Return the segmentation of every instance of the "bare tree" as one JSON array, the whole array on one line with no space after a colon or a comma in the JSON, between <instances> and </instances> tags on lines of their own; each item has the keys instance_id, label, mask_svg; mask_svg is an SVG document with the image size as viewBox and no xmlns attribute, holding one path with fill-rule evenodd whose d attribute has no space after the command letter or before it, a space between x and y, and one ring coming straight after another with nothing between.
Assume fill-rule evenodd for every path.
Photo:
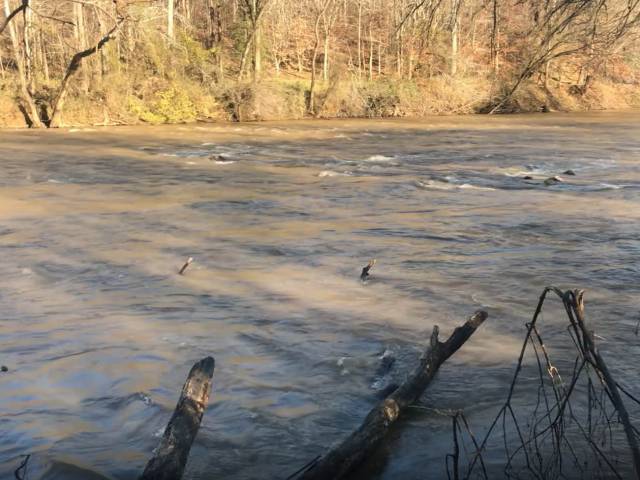
<instances>
[{"instance_id":1,"label":"bare tree","mask_svg":"<svg viewBox=\"0 0 640 480\"><path fill-rule=\"evenodd\" d=\"M116 16L114 19L115 23L109 31L104 35L91 47L74 54L67 67L59 90L54 102L53 107L50 124L51 129L62 126L62 114L69 86L70 81L74 75L79 69L84 59L94 54L100 50L111 40L115 38L126 18L116 9Z\"/></svg>"},{"instance_id":2,"label":"bare tree","mask_svg":"<svg viewBox=\"0 0 640 480\"><path fill-rule=\"evenodd\" d=\"M334 0L315 0L315 6L314 39L313 51L311 65L311 80L308 98L308 110L312 115L316 115L315 95L317 60L320 42L320 37L319 26L326 13L327 9L333 4Z\"/></svg>"},{"instance_id":3,"label":"bare tree","mask_svg":"<svg viewBox=\"0 0 640 480\"><path fill-rule=\"evenodd\" d=\"M261 69L261 40L260 23L261 17L270 0L242 0L242 4L249 22L250 31L241 58L239 73L239 79L243 77L246 64L247 58L252 47L253 47L253 65L254 79L258 79Z\"/></svg>"},{"instance_id":4,"label":"bare tree","mask_svg":"<svg viewBox=\"0 0 640 480\"><path fill-rule=\"evenodd\" d=\"M640 23L640 0L628 0L626 5L612 0L584 0L577 2L570 0L559 0L527 34L527 39L535 41L534 46L516 79L506 94L490 113L498 111L509 101L525 79L529 78L542 66L554 59L583 53L587 50L599 50L606 52L618 42L634 26Z\"/></svg>"}]
</instances>

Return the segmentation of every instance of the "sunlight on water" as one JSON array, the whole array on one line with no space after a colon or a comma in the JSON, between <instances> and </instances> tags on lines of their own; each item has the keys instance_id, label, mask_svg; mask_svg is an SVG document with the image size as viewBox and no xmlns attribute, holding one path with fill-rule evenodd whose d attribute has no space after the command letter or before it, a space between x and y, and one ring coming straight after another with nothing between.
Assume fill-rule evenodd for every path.
<instances>
[{"instance_id":1,"label":"sunlight on water","mask_svg":"<svg viewBox=\"0 0 640 480\"><path fill-rule=\"evenodd\" d=\"M30 478L136 478L157 442L191 364L205 355L216 356L213 394L189 462L186 478L284 479L357 425L384 385L401 379L418 357L436 323L445 336L477 308L489 310L489 321L446 365L422 401L433 408L464 408L475 429L481 431L505 395L524 331L540 291L546 284L587 289L587 309L616 372L639 395L634 366L640 361L640 340L632 334L639 310L640 260L640 114L437 118L421 121L339 121L112 128L81 131L0 131L0 363L10 369L0 377L0 478L10 477L24 455L31 452ZM367 475L377 478L423 478L427 468L435 478L446 478L443 458L451 449L449 419L416 410ZM383 379L375 374L384 351L397 358L393 368ZM371 280L363 285L357 277L370 258L378 258ZM559 308L543 320L551 326L564 321ZM176 272L190 255L196 259L183 277ZM544 185L554 175L564 181Z\"/></svg>"}]
</instances>

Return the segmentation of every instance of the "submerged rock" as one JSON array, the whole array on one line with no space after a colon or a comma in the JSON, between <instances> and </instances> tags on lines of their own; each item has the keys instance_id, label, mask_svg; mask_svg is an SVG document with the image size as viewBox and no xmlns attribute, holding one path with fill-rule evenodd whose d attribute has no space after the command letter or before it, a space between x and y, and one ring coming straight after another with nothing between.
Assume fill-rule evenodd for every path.
<instances>
[{"instance_id":1,"label":"submerged rock","mask_svg":"<svg viewBox=\"0 0 640 480\"><path fill-rule=\"evenodd\" d=\"M569 169L565 171L564 170L563 174L571 176L575 176L576 175L574 171L570 169Z\"/></svg>"},{"instance_id":2,"label":"submerged rock","mask_svg":"<svg viewBox=\"0 0 640 480\"><path fill-rule=\"evenodd\" d=\"M533 177L529 175L526 175L522 178L525 180L533 180Z\"/></svg>"},{"instance_id":3,"label":"submerged rock","mask_svg":"<svg viewBox=\"0 0 640 480\"><path fill-rule=\"evenodd\" d=\"M8 367L7 367L3 365L0 367L0 371L3 372L8 372Z\"/></svg>"},{"instance_id":4,"label":"submerged rock","mask_svg":"<svg viewBox=\"0 0 640 480\"><path fill-rule=\"evenodd\" d=\"M222 154L213 154L208 157L210 161L223 162L229 161L230 159L226 156Z\"/></svg>"},{"instance_id":5,"label":"submerged rock","mask_svg":"<svg viewBox=\"0 0 640 480\"><path fill-rule=\"evenodd\" d=\"M547 178L544 182L545 185L547 186L554 185L558 183L562 183L563 181L561 177L557 176L552 176L554 177Z\"/></svg>"}]
</instances>

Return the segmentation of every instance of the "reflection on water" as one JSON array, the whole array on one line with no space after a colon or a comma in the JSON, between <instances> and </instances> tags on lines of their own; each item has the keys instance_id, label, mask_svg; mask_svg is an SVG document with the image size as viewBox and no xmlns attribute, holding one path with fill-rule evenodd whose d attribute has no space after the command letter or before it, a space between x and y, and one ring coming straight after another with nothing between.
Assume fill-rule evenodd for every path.
<instances>
[{"instance_id":1,"label":"reflection on water","mask_svg":"<svg viewBox=\"0 0 640 480\"><path fill-rule=\"evenodd\" d=\"M429 407L463 409L479 433L505 395L524 328L544 284L586 288L589 315L605 340L601 347L621 381L639 396L635 366L640 360L640 340L631 334L637 320L640 271L640 114L603 114L449 118L418 121L338 121L119 128L82 131L0 132L0 362L11 369L0 377L0 478L10 476L24 454L31 453L30 478L136 478L160 437L190 366L204 355L216 356L213 395L189 463L186 478L283 479L354 427L384 388L414 364L435 323L446 334L476 308L488 308L491 319L445 367L422 401ZM443 456L451 451L450 420L418 409L406 418L402 433L394 434L366 475L372 478L423 478L427 469L434 478L446 478ZM373 257L379 261L365 286L357 279L363 265ZM552 329L564 320L559 309L542 320ZM175 274L188 256L196 258L184 277ZM378 371L384 354L396 358L388 372ZM565 181L547 186L543 180L558 175Z\"/></svg>"}]
</instances>

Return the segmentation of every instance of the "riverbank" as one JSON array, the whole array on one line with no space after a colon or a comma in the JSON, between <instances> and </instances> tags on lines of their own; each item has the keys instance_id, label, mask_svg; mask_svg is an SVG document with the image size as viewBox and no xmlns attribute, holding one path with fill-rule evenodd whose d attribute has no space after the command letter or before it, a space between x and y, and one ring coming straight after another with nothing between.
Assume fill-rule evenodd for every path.
<instances>
[{"instance_id":1,"label":"riverbank","mask_svg":"<svg viewBox=\"0 0 640 480\"><path fill-rule=\"evenodd\" d=\"M273 120L294 120L314 117L308 113L309 80L286 76L254 82L205 85L185 79L167 80L153 77L143 80L131 80L115 75L103 82L87 95L75 95L68 98L62 124L69 127L107 125L164 124L193 122L199 120L230 122ZM493 82L486 78L440 76L422 80L398 80L385 77L373 80L344 79L321 83L316 87L316 118L361 118L422 117L434 115L451 115L487 113L505 97L510 84ZM632 109L640 107L640 86L633 84L608 80L591 80L583 86L560 80L550 81L547 86L533 81L526 81L500 109L498 113L524 113L544 111L573 112ZM15 95L15 79L0 80L0 128L23 128L29 126ZM44 111L55 94L55 86L51 85L37 102Z\"/></svg>"}]
</instances>

